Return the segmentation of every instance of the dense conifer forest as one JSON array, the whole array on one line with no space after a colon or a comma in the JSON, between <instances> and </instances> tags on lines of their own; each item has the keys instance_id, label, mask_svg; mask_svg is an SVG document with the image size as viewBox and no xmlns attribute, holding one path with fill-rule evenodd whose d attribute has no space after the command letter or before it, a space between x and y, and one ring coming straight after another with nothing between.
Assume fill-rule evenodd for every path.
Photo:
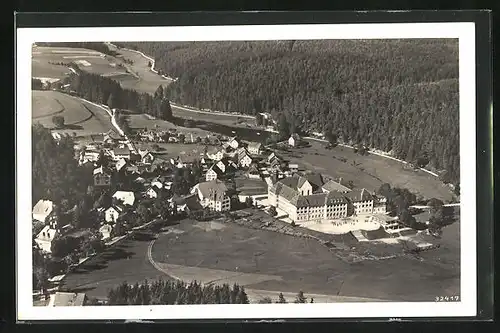
<instances>
[{"instance_id":1,"label":"dense conifer forest","mask_svg":"<svg viewBox=\"0 0 500 333\"><path fill-rule=\"evenodd\" d=\"M345 143L361 144L388 152L401 159L443 172L442 179L447 182L459 182L458 40L351 40L228 42L117 43L122 47L138 49L155 58L155 67L167 75L179 78L166 89L166 95L172 101L192 106L254 115L260 112L270 112L278 122L281 132L305 132L320 131Z\"/></svg>"}]
</instances>

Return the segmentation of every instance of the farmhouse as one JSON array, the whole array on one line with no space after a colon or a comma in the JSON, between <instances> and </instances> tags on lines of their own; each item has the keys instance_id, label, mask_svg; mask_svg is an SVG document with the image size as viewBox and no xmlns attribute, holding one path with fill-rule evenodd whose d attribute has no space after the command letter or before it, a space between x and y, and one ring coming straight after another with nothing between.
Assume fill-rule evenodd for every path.
<instances>
[{"instance_id":1,"label":"farmhouse","mask_svg":"<svg viewBox=\"0 0 500 333\"><path fill-rule=\"evenodd\" d=\"M310 174L303 176L296 176L288 177L277 182L268 188L268 197L270 205L284 212L292 221L301 223L316 222L341 218L347 216L347 208L348 202L342 194L337 192L332 192L326 193L322 191L323 180L320 174Z\"/></svg>"},{"instance_id":2,"label":"farmhouse","mask_svg":"<svg viewBox=\"0 0 500 333\"><path fill-rule=\"evenodd\" d=\"M223 150L218 150L214 153L207 153L207 156L211 159L217 161L221 160L224 156L225 155Z\"/></svg>"},{"instance_id":3,"label":"farmhouse","mask_svg":"<svg viewBox=\"0 0 500 333\"><path fill-rule=\"evenodd\" d=\"M300 142L300 136L297 134L295 133L291 135L288 140L288 144L293 147L296 147Z\"/></svg>"},{"instance_id":4,"label":"farmhouse","mask_svg":"<svg viewBox=\"0 0 500 333\"><path fill-rule=\"evenodd\" d=\"M32 214L32 218L37 221L44 223L50 223L57 222L57 216L56 216L53 202L49 200L44 200L42 199L37 202L33 208Z\"/></svg>"},{"instance_id":5,"label":"farmhouse","mask_svg":"<svg viewBox=\"0 0 500 333\"><path fill-rule=\"evenodd\" d=\"M262 144L259 142L250 142L247 147L250 154L256 155L260 155L262 152Z\"/></svg>"},{"instance_id":6,"label":"farmhouse","mask_svg":"<svg viewBox=\"0 0 500 333\"><path fill-rule=\"evenodd\" d=\"M232 137L234 138L230 138L227 142L227 146L231 147L233 149L237 149L240 145L240 143L237 137Z\"/></svg>"},{"instance_id":7,"label":"farmhouse","mask_svg":"<svg viewBox=\"0 0 500 333\"><path fill-rule=\"evenodd\" d=\"M258 169L255 164L252 164L249 168L247 172L247 177L251 179L260 179L260 173Z\"/></svg>"},{"instance_id":8,"label":"farmhouse","mask_svg":"<svg viewBox=\"0 0 500 333\"><path fill-rule=\"evenodd\" d=\"M133 206L135 201L135 197L134 192L128 191L116 191L113 195L112 197L117 199L121 201L126 205Z\"/></svg>"},{"instance_id":9,"label":"farmhouse","mask_svg":"<svg viewBox=\"0 0 500 333\"><path fill-rule=\"evenodd\" d=\"M206 181L212 181L216 179L220 179L222 177L223 173L223 172L218 166L218 164L215 164L206 172L205 177Z\"/></svg>"},{"instance_id":10,"label":"farmhouse","mask_svg":"<svg viewBox=\"0 0 500 333\"><path fill-rule=\"evenodd\" d=\"M200 203L202 207L217 211L230 211L230 199L227 193L227 188L224 183L218 180L212 180L212 181L200 183L195 185L191 191L192 194L197 194Z\"/></svg>"},{"instance_id":11,"label":"farmhouse","mask_svg":"<svg viewBox=\"0 0 500 333\"><path fill-rule=\"evenodd\" d=\"M101 165L99 168L94 169L93 173L94 185L95 186L99 187L104 186L110 186L111 182L111 176L106 170L105 171Z\"/></svg>"},{"instance_id":12,"label":"farmhouse","mask_svg":"<svg viewBox=\"0 0 500 333\"><path fill-rule=\"evenodd\" d=\"M51 253L51 249L52 241L53 241L55 237L59 235L59 231L51 226L47 224L40 232L36 237L35 240L36 244L40 247L41 250L47 253Z\"/></svg>"},{"instance_id":13,"label":"farmhouse","mask_svg":"<svg viewBox=\"0 0 500 333\"><path fill-rule=\"evenodd\" d=\"M370 216L370 222L375 222L380 224L387 233L391 234L392 233L396 233L405 230L411 230L411 229L403 226L398 222L398 218L396 217L391 217L387 215L383 214L374 214Z\"/></svg>"},{"instance_id":14,"label":"farmhouse","mask_svg":"<svg viewBox=\"0 0 500 333\"><path fill-rule=\"evenodd\" d=\"M61 292L57 292L54 294L50 295L50 299L47 307L68 306L82 306L86 303L87 298L85 293L77 293Z\"/></svg>"}]
</instances>

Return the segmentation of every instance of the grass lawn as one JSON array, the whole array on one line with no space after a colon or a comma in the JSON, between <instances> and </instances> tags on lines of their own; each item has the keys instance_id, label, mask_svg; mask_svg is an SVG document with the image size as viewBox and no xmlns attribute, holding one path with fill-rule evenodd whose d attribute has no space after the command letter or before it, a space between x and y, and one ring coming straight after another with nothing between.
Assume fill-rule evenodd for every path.
<instances>
[{"instance_id":1,"label":"grass lawn","mask_svg":"<svg viewBox=\"0 0 500 333\"><path fill-rule=\"evenodd\" d=\"M431 198L433 197L444 200L449 200L453 199L453 195L448 187L442 183L435 177L422 171L416 171L406 168L402 163L379 156L370 154L363 156L357 154L350 148L343 147L339 146L330 150L324 148L324 143L311 141L311 146L293 149L290 153L281 153L293 162L304 168L332 176L336 178L342 177L344 181L353 181L355 187L360 188L365 188L371 191L377 190L382 183L388 183L395 187L400 187L407 188L413 192L422 195L426 198ZM345 163L341 160L345 158Z\"/></svg>"},{"instance_id":2,"label":"grass lawn","mask_svg":"<svg viewBox=\"0 0 500 333\"><path fill-rule=\"evenodd\" d=\"M74 132L79 136L105 132L115 129L111 124L108 114L103 110L89 103L84 102L78 98L54 91L32 91L32 123L38 122L48 128L55 128L51 118L56 115L65 117L65 129L55 130L58 132L71 134Z\"/></svg>"},{"instance_id":3,"label":"grass lawn","mask_svg":"<svg viewBox=\"0 0 500 333\"><path fill-rule=\"evenodd\" d=\"M167 280L168 276L154 268L147 259L146 254L150 240L130 240L126 239L118 243L101 254L91 259L78 268L73 272L67 275L63 283L64 287L75 292L85 292L89 296L102 298L106 297L110 288L113 288L125 281L129 283L142 282L146 279L150 280L154 280L161 277Z\"/></svg>"},{"instance_id":4,"label":"grass lawn","mask_svg":"<svg viewBox=\"0 0 500 333\"><path fill-rule=\"evenodd\" d=\"M104 74L112 72L125 72L125 70L114 67L113 64L117 62L111 57L102 57L98 51L79 48L55 47L46 47L36 46L32 52L32 77L39 77L62 78L70 72L67 66L55 65L52 63L65 63L82 61L85 64L79 64L80 68L91 73L100 74Z\"/></svg>"},{"instance_id":5,"label":"grass lawn","mask_svg":"<svg viewBox=\"0 0 500 333\"><path fill-rule=\"evenodd\" d=\"M413 258L405 257L380 261L367 261L351 264L342 261L317 242L266 231L249 229L230 224L224 224L225 228L201 228L198 222L186 220L175 228L186 231L181 234L162 234L152 247L153 259L168 269L170 264L173 273L180 273L202 281L218 276L237 283L241 275L241 283L249 289L276 290L294 292L301 290L307 293L313 293L407 301L432 301L437 294L459 294L459 268L441 263L439 249L422 261Z\"/></svg>"},{"instance_id":6,"label":"grass lawn","mask_svg":"<svg viewBox=\"0 0 500 333\"><path fill-rule=\"evenodd\" d=\"M241 176L235 179L236 185L237 190L239 191L241 195L267 194L267 184L265 181L258 179L251 179Z\"/></svg>"},{"instance_id":7,"label":"grass lawn","mask_svg":"<svg viewBox=\"0 0 500 333\"><path fill-rule=\"evenodd\" d=\"M239 117L230 115L226 115L218 113L213 113L197 112L197 110L190 111L185 109L182 109L172 105L172 112L175 117L200 121L203 121L220 124L228 126L249 127L256 127L255 119L251 119L243 117Z\"/></svg>"},{"instance_id":8,"label":"grass lawn","mask_svg":"<svg viewBox=\"0 0 500 333\"><path fill-rule=\"evenodd\" d=\"M192 134L196 137L197 136L204 137L211 136L215 134L199 128L193 128L181 127L174 124L165 120L157 119L152 118L145 114L129 114L128 118L130 122L130 127L133 129L143 129L145 128L149 130L171 130L175 129L178 133L182 133L186 135L186 136Z\"/></svg>"}]
</instances>

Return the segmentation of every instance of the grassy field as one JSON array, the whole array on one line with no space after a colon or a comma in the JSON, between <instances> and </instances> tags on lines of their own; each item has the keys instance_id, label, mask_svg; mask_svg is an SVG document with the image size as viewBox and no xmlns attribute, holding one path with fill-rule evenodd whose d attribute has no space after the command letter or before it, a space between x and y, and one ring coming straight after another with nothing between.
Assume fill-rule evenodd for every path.
<instances>
[{"instance_id":1,"label":"grassy field","mask_svg":"<svg viewBox=\"0 0 500 333\"><path fill-rule=\"evenodd\" d=\"M267 184L265 181L258 179L250 179L243 176L241 176L235 179L236 185L237 190L241 192L239 193L242 195L248 194L247 195L259 194L263 194L261 193L267 194Z\"/></svg>"},{"instance_id":2,"label":"grassy field","mask_svg":"<svg viewBox=\"0 0 500 333\"><path fill-rule=\"evenodd\" d=\"M371 191L378 189L382 183L388 183L395 187L400 187L407 188L415 193L420 194L427 198L435 197L444 200L449 200L453 199L453 195L448 187L436 178L422 171L415 171L406 167L400 162L379 156L370 154L363 156L357 154L350 148L343 147L339 146L330 150L324 148L325 143L310 141L311 147L296 148L287 153L282 153L285 157L298 164L305 169L312 170L337 178L342 177L343 181L353 181L355 187L360 188L365 188Z\"/></svg>"},{"instance_id":3,"label":"grassy field","mask_svg":"<svg viewBox=\"0 0 500 333\"><path fill-rule=\"evenodd\" d=\"M171 130L175 129L178 133L182 133L186 135L190 135L204 137L214 135L214 134L208 131L198 128L190 128L178 126L170 122L164 120L152 118L145 114L129 114L128 118L130 122L130 128L134 129L163 130Z\"/></svg>"},{"instance_id":4,"label":"grassy field","mask_svg":"<svg viewBox=\"0 0 500 333\"><path fill-rule=\"evenodd\" d=\"M436 295L449 294L459 294L459 279L460 273L457 265L441 261L440 249L431 253L421 261L413 258L405 257L381 261L365 261L354 264L344 262L334 256L325 248L315 241L287 236L276 233L248 229L228 224L223 228L201 228L197 226L198 222L185 221L175 228L186 231L181 234L168 234L160 236L151 249L153 259L167 270L171 267L173 275L180 273L183 277L205 281L213 279L219 279L242 283L249 289L272 290L295 292L302 290L307 293L319 293L324 294L406 301L432 301ZM455 239L456 235L450 232L450 238Z\"/></svg>"},{"instance_id":5,"label":"grassy field","mask_svg":"<svg viewBox=\"0 0 500 333\"><path fill-rule=\"evenodd\" d=\"M459 279L458 250L456 246L458 240L457 225L453 225L445 229L440 249L420 254L420 258L404 257L381 261L365 261L354 264L343 262L315 241L259 230L248 229L229 224L185 220L175 227L176 232L159 234L159 239L125 240L84 264L65 278L64 287L70 290L85 292L92 297L106 297L108 290L124 281L131 283L160 278L169 279L168 272L174 277L211 283L236 282L242 284L249 290L263 290L288 292L292 294L301 289L305 292L345 297L358 297L402 301L432 301L436 295L459 295ZM156 268L148 259L149 246Z\"/></svg>"},{"instance_id":6,"label":"grassy field","mask_svg":"<svg viewBox=\"0 0 500 333\"><path fill-rule=\"evenodd\" d=\"M55 65L52 63L65 63L74 62L79 63L80 68L86 71L97 74L104 74L114 72L121 72L125 73L125 69L120 69L113 66L117 62L111 57L105 56L96 51L78 48L58 47L42 47L38 46L33 48L32 53L32 77L59 78L63 78L70 72L67 66L59 65Z\"/></svg>"},{"instance_id":7,"label":"grassy field","mask_svg":"<svg viewBox=\"0 0 500 333\"><path fill-rule=\"evenodd\" d=\"M197 112L198 110L191 111L184 109L182 109L172 105L172 112L174 116L179 118L210 122L224 125L228 126L249 127L256 127L255 119L251 119L243 117L239 117L232 115L227 115L219 113L208 113L205 111L201 112Z\"/></svg>"},{"instance_id":8,"label":"grassy field","mask_svg":"<svg viewBox=\"0 0 500 333\"><path fill-rule=\"evenodd\" d=\"M108 290L125 281L129 283L142 282L146 279L151 280L161 278L168 279L166 275L152 266L145 255L149 244L149 240L124 240L97 256L92 258L66 277L64 281L64 288L77 292L85 292L89 296L103 298L107 296Z\"/></svg>"},{"instance_id":9,"label":"grassy field","mask_svg":"<svg viewBox=\"0 0 500 333\"><path fill-rule=\"evenodd\" d=\"M89 103L84 102L78 98L54 91L32 91L32 123L38 122L48 128L55 128L51 118L56 115L65 117L65 129L55 130L58 132L71 134L74 132L79 136L106 132L114 129L110 121L109 117L105 111Z\"/></svg>"},{"instance_id":10,"label":"grassy field","mask_svg":"<svg viewBox=\"0 0 500 333\"><path fill-rule=\"evenodd\" d=\"M160 150L154 154L161 158L166 159L175 158L180 156L183 161L191 161L195 159L199 159L201 154L204 150L204 145L192 144L168 143L158 143ZM140 143L135 144L137 148L143 150L147 149L151 151L155 151L152 147L153 143Z\"/></svg>"},{"instance_id":11,"label":"grassy field","mask_svg":"<svg viewBox=\"0 0 500 333\"><path fill-rule=\"evenodd\" d=\"M171 81L163 78L159 75L151 71L148 65L149 61L138 53L122 49L117 50L117 49L110 46L110 49L117 51L124 58L132 61L133 65L125 64L129 71L139 78L135 80L130 80L120 81L123 88L132 89L139 92L152 93L161 85L168 85Z\"/></svg>"}]
</instances>

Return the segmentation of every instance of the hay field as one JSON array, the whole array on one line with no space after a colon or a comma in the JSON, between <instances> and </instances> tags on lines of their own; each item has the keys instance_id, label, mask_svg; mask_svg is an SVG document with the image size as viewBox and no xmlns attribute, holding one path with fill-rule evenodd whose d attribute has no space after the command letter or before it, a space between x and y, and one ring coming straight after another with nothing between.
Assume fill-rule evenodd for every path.
<instances>
[{"instance_id":1,"label":"hay field","mask_svg":"<svg viewBox=\"0 0 500 333\"><path fill-rule=\"evenodd\" d=\"M60 133L67 133L71 134L74 132L79 136L108 132L115 129L111 124L109 116L104 110L89 103L87 103L75 97L54 91L32 91L32 123L40 123L44 126L52 129L55 127L52 121L52 116L63 116L65 120L65 128L54 130Z\"/></svg>"}]
</instances>

